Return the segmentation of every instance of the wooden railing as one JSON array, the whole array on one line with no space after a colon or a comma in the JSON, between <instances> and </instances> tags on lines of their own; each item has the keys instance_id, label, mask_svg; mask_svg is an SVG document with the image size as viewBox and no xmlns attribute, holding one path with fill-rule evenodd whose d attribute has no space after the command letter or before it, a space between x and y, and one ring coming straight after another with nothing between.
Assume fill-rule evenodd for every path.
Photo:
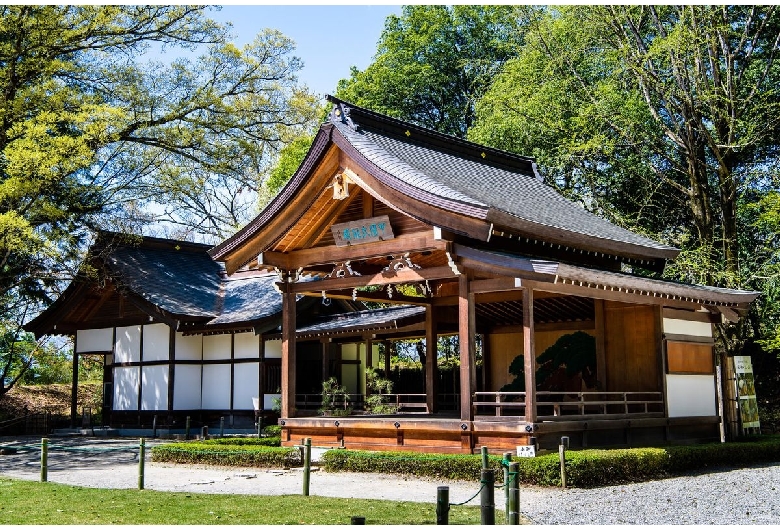
<instances>
[{"instance_id":1,"label":"wooden railing","mask_svg":"<svg viewBox=\"0 0 780 530\"><path fill-rule=\"evenodd\" d=\"M394 405L399 413L408 412L418 412L427 413L428 409L426 401L426 394L407 394L382 394L386 398L385 403L389 405ZM296 394L296 408L303 410L319 409L322 405L322 394ZM346 409L351 406L358 409L362 408L364 404L364 394L347 394L345 400L341 400L336 403L337 407Z\"/></svg>"},{"instance_id":2,"label":"wooden railing","mask_svg":"<svg viewBox=\"0 0 780 530\"><path fill-rule=\"evenodd\" d=\"M664 404L661 392L567 392L537 391L536 396L537 420L542 421L572 420L596 417L605 419L644 416L663 416ZM525 416L525 392L476 392L474 402L474 415L511 416Z\"/></svg>"}]
</instances>

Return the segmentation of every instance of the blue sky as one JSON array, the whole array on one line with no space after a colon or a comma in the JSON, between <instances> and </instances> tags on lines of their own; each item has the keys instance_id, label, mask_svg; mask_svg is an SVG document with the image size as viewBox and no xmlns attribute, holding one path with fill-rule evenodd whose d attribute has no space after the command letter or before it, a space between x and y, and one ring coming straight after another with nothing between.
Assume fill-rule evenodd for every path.
<instances>
[{"instance_id":1,"label":"blue sky","mask_svg":"<svg viewBox=\"0 0 780 530\"><path fill-rule=\"evenodd\" d=\"M311 91L321 96L335 91L336 84L340 79L349 77L350 65L363 70L371 63L386 17L391 14L401 15L401 7L389 5L225 5L220 12L209 12L210 17L221 22L231 22L234 27L233 31L236 35L234 42L240 46L252 41L263 28L277 29L296 42L296 55L302 59L305 65L299 73L299 79L308 86Z\"/></svg>"}]
</instances>

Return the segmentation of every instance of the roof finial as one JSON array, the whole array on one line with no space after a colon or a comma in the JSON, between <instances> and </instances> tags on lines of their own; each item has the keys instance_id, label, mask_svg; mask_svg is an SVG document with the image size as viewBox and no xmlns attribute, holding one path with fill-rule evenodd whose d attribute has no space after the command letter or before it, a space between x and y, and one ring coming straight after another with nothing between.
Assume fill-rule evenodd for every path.
<instances>
[{"instance_id":1,"label":"roof finial","mask_svg":"<svg viewBox=\"0 0 780 530\"><path fill-rule=\"evenodd\" d=\"M357 126L350 117L350 107L340 101L335 103L332 113L335 119L337 119L351 128L356 131L359 130Z\"/></svg>"}]
</instances>

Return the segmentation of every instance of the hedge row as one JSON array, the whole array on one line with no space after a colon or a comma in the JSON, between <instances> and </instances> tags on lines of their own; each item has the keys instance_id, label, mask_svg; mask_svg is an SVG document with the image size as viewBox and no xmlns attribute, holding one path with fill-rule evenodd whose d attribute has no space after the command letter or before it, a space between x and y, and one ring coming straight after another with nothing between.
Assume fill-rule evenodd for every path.
<instances>
[{"instance_id":1,"label":"hedge row","mask_svg":"<svg viewBox=\"0 0 780 530\"><path fill-rule=\"evenodd\" d=\"M215 438L206 440L199 442L205 445L230 446L254 446L277 447L281 447L281 440L280 436L258 437L249 438L243 437L235 437Z\"/></svg>"},{"instance_id":2,"label":"hedge row","mask_svg":"<svg viewBox=\"0 0 780 530\"><path fill-rule=\"evenodd\" d=\"M566 455L567 484L576 487L592 487L614 485L679 475L688 471L714 466L737 466L768 462L780 462L780 437L771 437L756 442L628 449L568 451ZM398 452L377 453L361 451L333 450L325 453L323 458L326 471L347 471L398 474L454 479L479 480L482 458L478 455L458 455L414 454ZM559 458L557 454L548 454L540 457L515 459L519 466L519 483L547 486L561 486ZM491 456L490 462L498 480L502 480L501 460Z\"/></svg>"},{"instance_id":3,"label":"hedge row","mask_svg":"<svg viewBox=\"0 0 780 530\"><path fill-rule=\"evenodd\" d=\"M293 448L272 447L256 444L252 445L244 444L231 445L218 443L209 443L216 440L201 442L188 442L164 444L153 447L151 451L152 461L194 464L209 464L229 466L273 468L288 468L302 465L300 450Z\"/></svg>"}]
</instances>

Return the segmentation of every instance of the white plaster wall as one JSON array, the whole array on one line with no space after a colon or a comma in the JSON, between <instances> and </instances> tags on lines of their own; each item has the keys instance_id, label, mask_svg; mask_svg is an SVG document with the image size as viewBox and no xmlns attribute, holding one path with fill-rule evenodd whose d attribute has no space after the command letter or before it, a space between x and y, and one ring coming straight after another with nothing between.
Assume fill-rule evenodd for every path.
<instances>
[{"instance_id":1,"label":"white plaster wall","mask_svg":"<svg viewBox=\"0 0 780 530\"><path fill-rule=\"evenodd\" d=\"M141 331L141 326L131 326L127 327L116 327L116 339L114 347L115 359L115 363L132 362L136 362L140 361Z\"/></svg>"},{"instance_id":2,"label":"white plaster wall","mask_svg":"<svg viewBox=\"0 0 780 530\"><path fill-rule=\"evenodd\" d=\"M169 358L169 348L170 328L165 324L154 324L144 326L143 333L143 361L167 361Z\"/></svg>"},{"instance_id":3,"label":"white plaster wall","mask_svg":"<svg viewBox=\"0 0 780 530\"><path fill-rule=\"evenodd\" d=\"M85 352L112 351L113 343L113 328L78 330L76 333L76 352L79 353Z\"/></svg>"},{"instance_id":4,"label":"white plaster wall","mask_svg":"<svg viewBox=\"0 0 780 530\"><path fill-rule=\"evenodd\" d=\"M259 394L259 363L243 363L234 365L234 378L233 399L234 409L239 410L253 410L252 397L257 397Z\"/></svg>"},{"instance_id":5,"label":"white plaster wall","mask_svg":"<svg viewBox=\"0 0 780 530\"><path fill-rule=\"evenodd\" d=\"M211 410L230 409L230 395L231 389L230 382L230 365L226 364L203 365L203 377L201 405L202 409Z\"/></svg>"},{"instance_id":6,"label":"white plaster wall","mask_svg":"<svg viewBox=\"0 0 780 530\"><path fill-rule=\"evenodd\" d=\"M358 359L357 347L358 345L354 343L348 344L342 344L341 349L342 359L347 360L354 360Z\"/></svg>"},{"instance_id":7,"label":"white plaster wall","mask_svg":"<svg viewBox=\"0 0 780 530\"><path fill-rule=\"evenodd\" d=\"M259 358L259 345L260 337L252 333L239 333L234 335L234 358Z\"/></svg>"},{"instance_id":8,"label":"white plaster wall","mask_svg":"<svg viewBox=\"0 0 780 530\"><path fill-rule=\"evenodd\" d=\"M282 340L269 340L265 342L264 347L265 350L264 355L265 358L281 358L282 346Z\"/></svg>"},{"instance_id":9,"label":"white plaster wall","mask_svg":"<svg viewBox=\"0 0 780 530\"><path fill-rule=\"evenodd\" d=\"M202 335L190 335L186 336L177 332L175 341L175 358L178 360L202 360Z\"/></svg>"},{"instance_id":10,"label":"white plaster wall","mask_svg":"<svg viewBox=\"0 0 780 530\"><path fill-rule=\"evenodd\" d=\"M715 379L713 375L692 375L666 374L667 401L669 417L700 416L713 416L717 414L716 402Z\"/></svg>"},{"instance_id":11,"label":"white plaster wall","mask_svg":"<svg viewBox=\"0 0 780 530\"><path fill-rule=\"evenodd\" d=\"M175 366L174 379L174 399L173 408L176 410L189 410L201 408L201 366L197 365L184 365L178 364Z\"/></svg>"},{"instance_id":12,"label":"white plaster wall","mask_svg":"<svg viewBox=\"0 0 780 530\"><path fill-rule=\"evenodd\" d=\"M687 335L705 337L712 337L712 325L707 322L688 321L688 320L664 318L663 321L663 331L666 333L680 335Z\"/></svg>"},{"instance_id":13,"label":"white plaster wall","mask_svg":"<svg viewBox=\"0 0 780 530\"><path fill-rule=\"evenodd\" d=\"M120 411L136 411L138 407L139 367L118 367L114 368L113 397L113 410Z\"/></svg>"},{"instance_id":14,"label":"white plaster wall","mask_svg":"<svg viewBox=\"0 0 780 530\"><path fill-rule=\"evenodd\" d=\"M168 365L158 365L156 366L146 366L142 368L142 377L141 410L167 411L168 405L168 381L169 369Z\"/></svg>"},{"instance_id":15,"label":"white plaster wall","mask_svg":"<svg viewBox=\"0 0 780 530\"><path fill-rule=\"evenodd\" d=\"M211 335L203 337L203 360L229 360L231 357L231 334L223 334L221 335Z\"/></svg>"}]
</instances>

